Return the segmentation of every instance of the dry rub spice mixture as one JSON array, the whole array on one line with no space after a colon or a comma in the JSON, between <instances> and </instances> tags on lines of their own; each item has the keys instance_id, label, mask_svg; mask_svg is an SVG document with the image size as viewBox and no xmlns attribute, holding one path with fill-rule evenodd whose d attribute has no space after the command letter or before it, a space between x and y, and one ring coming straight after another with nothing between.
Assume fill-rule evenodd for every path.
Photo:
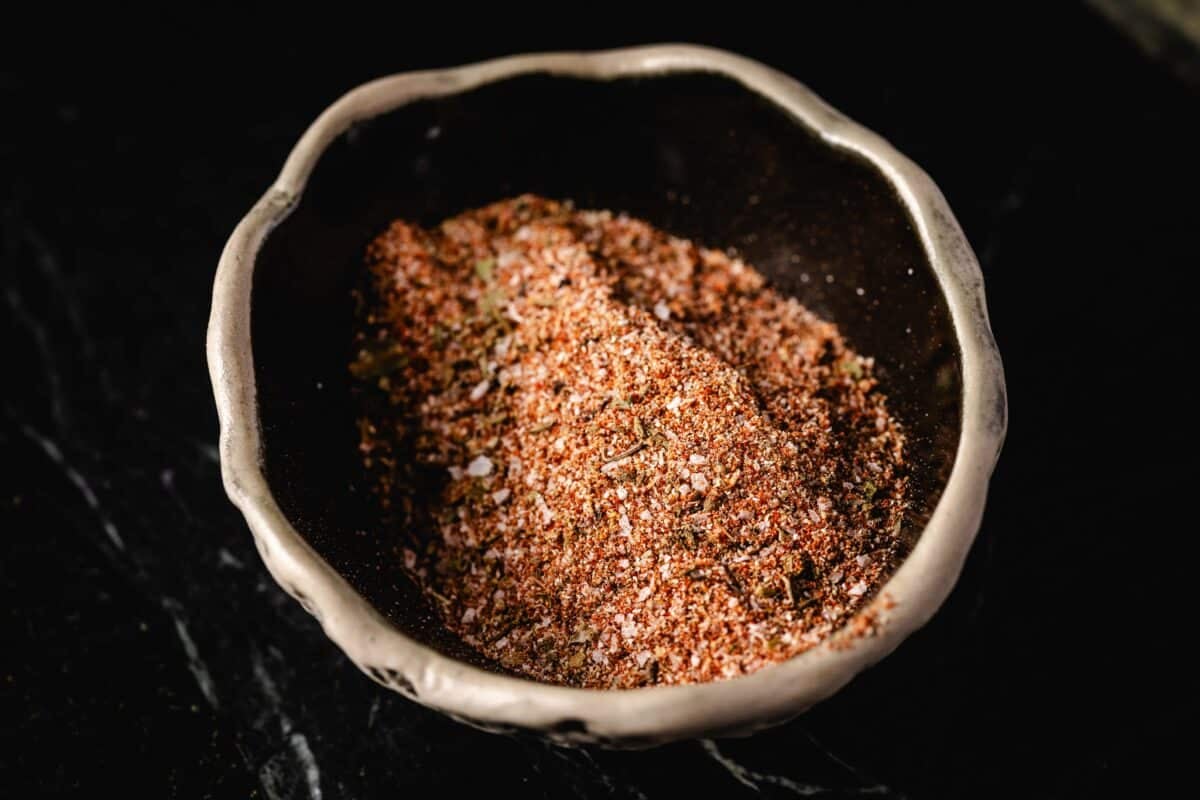
<instances>
[{"instance_id":1,"label":"dry rub spice mixture","mask_svg":"<svg viewBox=\"0 0 1200 800\"><path fill-rule=\"evenodd\" d=\"M907 550L900 530L906 495L904 436L876 384L872 360L849 350L837 328L769 287L761 274L737 258L671 236L637 219L524 195L452 218L429 231L397 220L368 247L373 283L353 373L387 401L361 420L361 449L391 520L405 538L400 557L450 627L470 645L516 672L554 683L601 688L702 682L744 674L810 649L867 603ZM414 473L437 479L417 486Z\"/></svg>"}]
</instances>

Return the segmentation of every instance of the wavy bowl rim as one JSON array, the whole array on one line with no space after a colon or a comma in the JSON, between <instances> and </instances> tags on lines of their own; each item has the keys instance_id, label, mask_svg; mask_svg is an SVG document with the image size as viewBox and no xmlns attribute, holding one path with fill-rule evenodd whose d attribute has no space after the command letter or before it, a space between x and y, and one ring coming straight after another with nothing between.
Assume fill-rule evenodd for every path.
<instances>
[{"instance_id":1,"label":"wavy bowl rim","mask_svg":"<svg viewBox=\"0 0 1200 800\"><path fill-rule=\"evenodd\" d=\"M1001 360L991 332L979 264L942 194L927 174L874 133L843 116L790 76L730 52L692 45L657 45L586 53L543 53L512 56L449 69L401 73L369 82L346 93L323 112L294 146L275 182L236 227L219 258L207 339L207 357L220 424L219 450L225 491L244 515L266 567L277 582L319 620L326 634L371 678L423 704L484 728L539 730L561 740L648 744L719 732L746 732L788 719L837 691L859 672L884 657L931 617L952 590L981 522L988 482L1006 433L1007 405ZM275 502L263 473L250 322L252 278L258 253L265 238L300 201L306 181L326 148L349 126L418 100L454 94L530 73L599 80L703 71L727 76L781 108L832 147L857 154L875 166L891 184L908 211L950 311L962 365L962 426L953 468L934 511L911 554L881 590L878 599L818 647L747 676L699 685L603 690L563 687L492 673L441 654L398 631L303 539ZM863 613L874 613L880 624L874 636L855 637L846 629Z\"/></svg>"}]
</instances>

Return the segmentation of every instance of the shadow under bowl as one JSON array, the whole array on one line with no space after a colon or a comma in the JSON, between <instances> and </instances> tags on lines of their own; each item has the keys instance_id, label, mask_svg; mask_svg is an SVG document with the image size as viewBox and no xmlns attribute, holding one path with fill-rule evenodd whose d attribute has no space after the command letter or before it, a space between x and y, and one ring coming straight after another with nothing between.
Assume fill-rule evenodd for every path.
<instances>
[{"instance_id":1,"label":"shadow under bowl","mask_svg":"<svg viewBox=\"0 0 1200 800\"><path fill-rule=\"evenodd\" d=\"M244 510L271 574L321 620L327 632L374 680L466 721L494 729L534 729L560 739L640 746L692 735L749 730L786 719L833 692L929 618L951 588L979 523L987 482L1004 434L1006 414L1002 371L988 325L977 263L940 194L923 173L874 135L840 116L792 80L751 61L699 47L656 47L597 54L519 57L445 72L398 76L363 86L331 107L298 143L279 180L230 238L218 275L208 349L222 425L222 467L230 497ZM883 592L892 602L877 636L816 649L748 677L700 686L604 691L549 686L505 674L449 633L400 567L397 533L380 527L360 458L349 364L355 320L351 290L362 282L364 247L396 217L430 225L461 211L524 192L574 200L578 207L620 210L709 247L734 248L779 288L840 327L856 350L873 357L892 410L908 429L914 502L904 527L917 546Z\"/></svg>"}]
</instances>

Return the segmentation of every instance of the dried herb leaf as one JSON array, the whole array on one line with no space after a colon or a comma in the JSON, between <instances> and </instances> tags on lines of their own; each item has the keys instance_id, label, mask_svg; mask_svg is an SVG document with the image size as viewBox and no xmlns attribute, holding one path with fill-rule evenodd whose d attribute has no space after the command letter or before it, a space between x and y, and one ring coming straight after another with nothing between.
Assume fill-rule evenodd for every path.
<instances>
[{"instance_id":1,"label":"dried herb leaf","mask_svg":"<svg viewBox=\"0 0 1200 800\"><path fill-rule=\"evenodd\" d=\"M855 359L849 359L840 363L839 368L841 372L857 380L863 378L863 370L859 361Z\"/></svg>"},{"instance_id":2,"label":"dried herb leaf","mask_svg":"<svg viewBox=\"0 0 1200 800\"><path fill-rule=\"evenodd\" d=\"M476 261L475 266L475 271L478 277L486 283L491 283L494 277L495 258L487 258Z\"/></svg>"}]
</instances>

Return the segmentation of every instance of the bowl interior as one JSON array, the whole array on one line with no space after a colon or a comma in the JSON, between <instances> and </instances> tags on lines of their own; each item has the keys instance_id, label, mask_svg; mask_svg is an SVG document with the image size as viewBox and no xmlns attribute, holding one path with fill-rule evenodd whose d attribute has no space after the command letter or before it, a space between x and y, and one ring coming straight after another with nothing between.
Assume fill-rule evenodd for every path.
<instances>
[{"instance_id":1,"label":"bowl interior","mask_svg":"<svg viewBox=\"0 0 1200 800\"><path fill-rule=\"evenodd\" d=\"M362 278L364 248L394 217L431 224L465 209L524 192L573 199L580 208L619 209L708 246L733 249L819 314L838 323L858 351L874 356L893 409L909 429L914 501L905 529L916 538L942 490L955 454L960 427L960 363L949 312L907 211L890 184L871 163L827 145L785 112L730 78L701 72L606 81L526 75L447 97L415 102L348 130L324 152L295 211L269 235L256 262L252 304L252 340L266 476L275 498L294 526L327 561L405 633L450 655L489 667L445 630L401 569L393 532L380 528L360 463L349 373L354 315L351 290Z\"/></svg>"}]
</instances>

